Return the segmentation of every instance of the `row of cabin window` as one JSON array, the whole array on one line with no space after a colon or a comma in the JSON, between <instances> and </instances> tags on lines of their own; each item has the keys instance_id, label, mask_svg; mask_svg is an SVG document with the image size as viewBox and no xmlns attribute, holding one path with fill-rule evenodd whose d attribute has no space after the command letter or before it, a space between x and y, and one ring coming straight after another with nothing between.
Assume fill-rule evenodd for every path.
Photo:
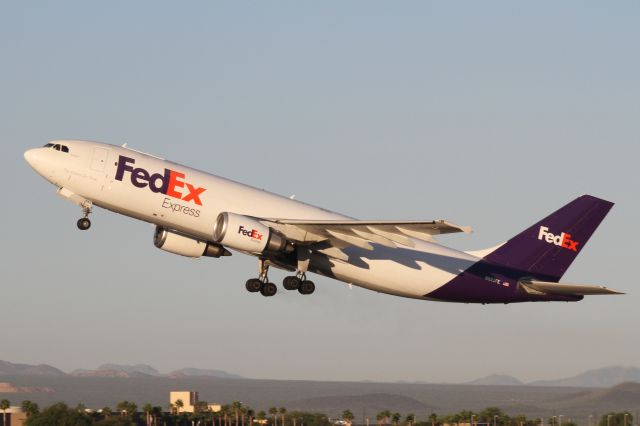
<instances>
[{"instance_id":1,"label":"row of cabin window","mask_svg":"<svg viewBox=\"0 0 640 426\"><path fill-rule=\"evenodd\" d=\"M50 147L58 151L63 151L61 152L69 153L69 149L66 145L48 143L43 146L45 147Z\"/></svg>"}]
</instances>

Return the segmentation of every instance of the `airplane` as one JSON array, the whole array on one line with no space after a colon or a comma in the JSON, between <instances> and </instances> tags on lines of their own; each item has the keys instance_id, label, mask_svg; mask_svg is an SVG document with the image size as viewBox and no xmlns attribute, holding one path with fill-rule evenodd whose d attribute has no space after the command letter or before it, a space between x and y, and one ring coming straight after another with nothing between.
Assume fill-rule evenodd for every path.
<instances>
[{"instance_id":1,"label":"airplane","mask_svg":"<svg viewBox=\"0 0 640 426\"><path fill-rule=\"evenodd\" d=\"M156 225L153 240L156 247L171 253L192 258L230 256L232 251L258 257L258 276L245 281L246 290L268 297L276 295L278 288L269 278L269 266L292 272L282 282L284 289L306 295L314 293L316 285L306 275L313 273L382 293L421 300L484 304L550 301L572 302L582 300L585 295L624 294L602 286L559 283L562 277L614 204L590 195L580 196L504 243L490 249L466 252L443 246L434 240L434 236L461 232L470 233L472 229L443 220L360 220L191 168L127 147L80 140L56 140L23 153L27 163L45 179L57 187L57 194L80 207L83 214L76 224L81 231L91 227L89 216L95 206Z\"/></svg>"}]
</instances>

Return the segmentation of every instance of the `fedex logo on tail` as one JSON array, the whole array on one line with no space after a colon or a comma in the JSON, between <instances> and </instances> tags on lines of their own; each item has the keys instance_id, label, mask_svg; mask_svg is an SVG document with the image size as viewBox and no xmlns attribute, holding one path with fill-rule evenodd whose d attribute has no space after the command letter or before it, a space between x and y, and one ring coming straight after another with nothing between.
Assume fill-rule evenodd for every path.
<instances>
[{"instance_id":1,"label":"fedex logo on tail","mask_svg":"<svg viewBox=\"0 0 640 426\"><path fill-rule=\"evenodd\" d=\"M159 193L188 202L192 202L202 207L202 202L199 196L207 189L200 187L196 187L189 183L184 181L185 174L165 168L163 173L156 173L152 174L143 168L134 168L135 160L121 155L120 154L115 179L123 182L125 172L129 172L131 183L138 188L143 188L148 187L153 193Z\"/></svg>"},{"instance_id":2,"label":"fedex logo on tail","mask_svg":"<svg viewBox=\"0 0 640 426\"><path fill-rule=\"evenodd\" d=\"M552 234L554 233L549 232L549 228L544 226L540 226L538 237L538 239L557 246L577 252L577 247L579 242L571 240L571 234L563 232L557 235Z\"/></svg>"}]
</instances>

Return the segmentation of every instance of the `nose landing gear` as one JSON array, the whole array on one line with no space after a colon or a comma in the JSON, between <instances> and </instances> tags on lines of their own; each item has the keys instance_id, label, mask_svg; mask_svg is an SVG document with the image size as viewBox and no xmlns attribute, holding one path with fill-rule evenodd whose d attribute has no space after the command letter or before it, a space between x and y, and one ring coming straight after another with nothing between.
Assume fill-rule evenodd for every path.
<instances>
[{"instance_id":1,"label":"nose landing gear","mask_svg":"<svg viewBox=\"0 0 640 426\"><path fill-rule=\"evenodd\" d=\"M82 204L81 205L83 212L83 218L82 218L77 221L77 225L78 229L83 230L88 230L91 226L91 222L88 217L91 212L92 208L92 204L87 201Z\"/></svg>"}]
</instances>

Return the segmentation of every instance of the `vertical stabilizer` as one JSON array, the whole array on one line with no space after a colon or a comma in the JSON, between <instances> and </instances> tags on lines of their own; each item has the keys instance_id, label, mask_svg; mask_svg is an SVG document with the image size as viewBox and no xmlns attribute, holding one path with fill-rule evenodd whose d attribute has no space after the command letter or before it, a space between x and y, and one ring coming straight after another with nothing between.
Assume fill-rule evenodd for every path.
<instances>
[{"instance_id":1,"label":"vertical stabilizer","mask_svg":"<svg viewBox=\"0 0 640 426\"><path fill-rule=\"evenodd\" d=\"M485 262L501 265L557 282L567 270L614 204L608 201L584 194L511 239L483 258Z\"/></svg>"}]
</instances>

